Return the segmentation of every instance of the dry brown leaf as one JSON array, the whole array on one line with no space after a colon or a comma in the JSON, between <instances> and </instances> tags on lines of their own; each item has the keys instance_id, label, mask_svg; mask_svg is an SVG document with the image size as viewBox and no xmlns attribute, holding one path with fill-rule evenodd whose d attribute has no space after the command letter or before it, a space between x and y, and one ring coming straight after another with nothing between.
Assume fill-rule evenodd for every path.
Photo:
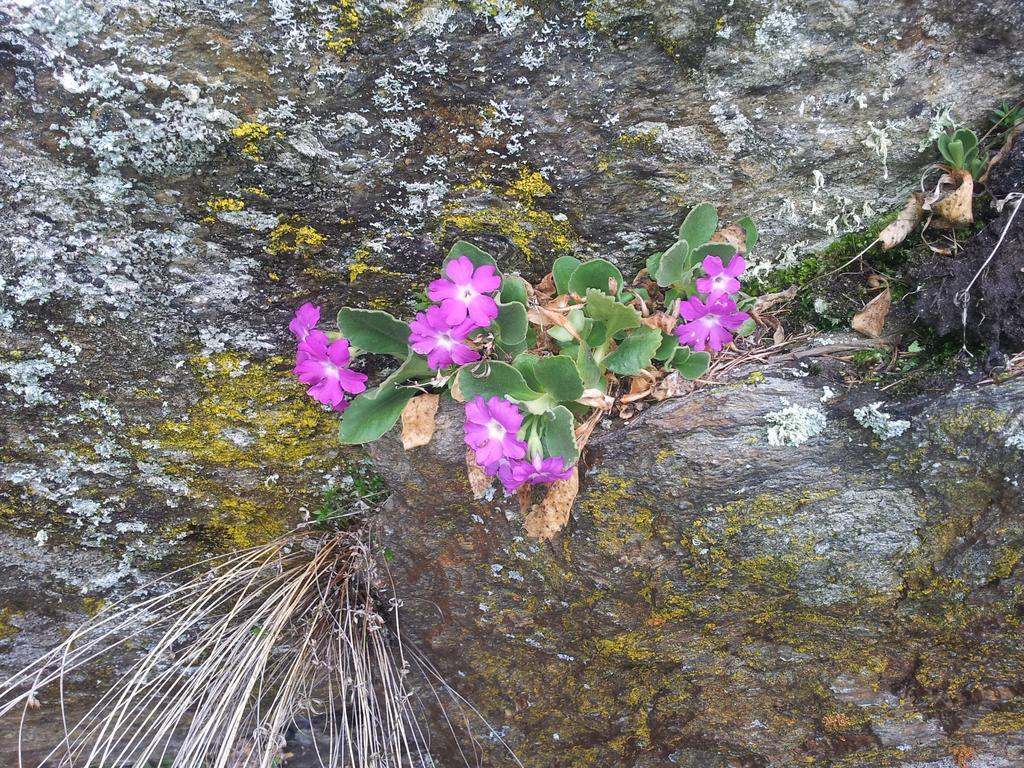
<instances>
[{"instance_id":1,"label":"dry brown leaf","mask_svg":"<svg viewBox=\"0 0 1024 768\"><path fill-rule=\"evenodd\" d=\"M678 319L664 312L659 311L650 316L640 318L646 326L660 330L664 333L671 334L676 325Z\"/></svg>"},{"instance_id":2,"label":"dry brown leaf","mask_svg":"<svg viewBox=\"0 0 1024 768\"><path fill-rule=\"evenodd\" d=\"M574 467L569 478L551 484L542 502L533 506L526 518L525 525L528 536L542 540L549 540L562 530L568 521L572 506L579 490L578 467Z\"/></svg>"},{"instance_id":3,"label":"dry brown leaf","mask_svg":"<svg viewBox=\"0 0 1024 768\"><path fill-rule=\"evenodd\" d=\"M968 172L955 169L947 169L950 171L941 175L934 189L923 198L922 209L932 213L937 217L929 223L936 228L951 228L973 221L972 197L973 193L973 179Z\"/></svg>"},{"instance_id":4,"label":"dry brown leaf","mask_svg":"<svg viewBox=\"0 0 1024 768\"><path fill-rule=\"evenodd\" d=\"M486 474L476 461L475 457L475 453L471 448L467 448L466 455L466 461L467 475L471 489L475 498L479 499L483 497L491 486L493 481L493 477Z\"/></svg>"},{"instance_id":5,"label":"dry brown leaf","mask_svg":"<svg viewBox=\"0 0 1024 768\"><path fill-rule=\"evenodd\" d=\"M764 294L757 297L752 313L756 314L760 314L774 308L776 305L785 303L793 299L798 291L798 285L792 285L784 291Z\"/></svg>"},{"instance_id":6,"label":"dry brown leaf","mask_svg":"<svg viewBox=\"0 0 1024 768\"><path fill-rule=\"evenodd\" d=\"M969 173L965 171L954 170L953 177L958 184L955 190L932 205L932 210L952 225L959 226L973 222L973 210L972 206L973 194L973 179Z\"/></svg>"},{"instance_id":7,"label":"dry brown leaf","mask_svg":"<svg viewBox=\"0 0 1024 768\"><path fill-rule=\"evenodd\" d=\"M529 309L527 315L528 321L536 325L543 327L548 327L553 325L557 325L565 329L575 338L580 341L583 341L578 332L563 314L546 306L536 306Z\"/></svg>"},{"instance_id":8,"label":"dry brown leaf","mask_svg":"<svg viewBox=\"0 0 1024 768\"><path fill-rule=\"evenodd\" d=\"M776 320L777 325L773 333L773 343L776 345L783 343L785 340L785 331L783 326L781 322Z\"/></svg>"},{"instance_id":9,"label":"dry brown leaf","mask_svg":"<svg viewBox=\"0 0 1024 768\"><path fill-rule=\"evenodd\" d=\"M465 397L461 390L459 383L459 376L453 376L450 378L449 393L453 400L460 403L466 402Z\"/></svg>"},{"instance_id":10,"label":"dry brown leaf","mask_svg":"<svg viewBox=\"0 0 1024 768\"><path fill-rule=\"evenodd\" d=\"M549 272L536 286L536 291L541 294L554 295L556 291L556 287L553 276L553 273Z\"/></svg>"},{"instance_id":11,"label":"dry brown leaf","mask_svg":"<svg viewBox=\"0 0 1024 768\"><path fill-rule=\"evenodd\" d=\"M604 410L610 409L614 403L614 398L604 393L595 387L584 391L581 397L575 401L589 407Z\"/></svg>"},{"instance_id":12,"label":"dry brown leaf","mask_svg":"<svg viewBox=\"0 0 1024 768\"><path fill-rule=\"evenodd\" d=\"M710 239L710 242L722 242L735 246L737 250L742 254L746 255L746 241L747 235L743 228L737 224L732 224L714 233Z\"/></svg>"},{"instance_id":13,"label":"dry brown leaf","mask_svg":"<svg viewBox=\"0 0 1024 768\"><path fill-rule=\"evenodd\" d=\"M525 516L527 515L532 501L534 485L524 484L517 491L517 497L519 502L521 514Z\"/></svg>"},{"instance_id":14,"label":"dry brown leaf","mask_svg":"<svg viewBox=\"0 0 1024 768\"><path fill-rule=\"evenodd\" d=\"M894 221L889 224L879 233L878 238L882 245L883 250L888 250L903 242L921 220L923 216L923 193L915 192L909 195L905 206Z\"/></svg>"},{"instance_id":15,"label":"dry brown leaf","mask_svg":"<svg viewBox=\"0 0 1024 768\"><path fill-rule=\"evenodd\" d=\"M404 407L401 414L402 432L401 437L403 448L407 450L429 444L435 431L436 421L436 414L439 404L439 395L426 393L415 396L409 400Z\"/></svg>"},{"instance_id":16,"label":"dry brown leaf","mask_svg":"<svg viewBox=\"0 0 1024 768\"><path fill-rule=\"evenodd\" d=\"M575 429L574 434L576 443L580 451L582 452L590 438L596 426L605 415L603 411L599 411L592 414L581 424Z\"/></svg>"},{"instance_id":17,"label":"dry brown leaf","mask_svg":"<svg viewBox=\"0 0 1024 768\"><path fill-rule=\"evenodd\" d=\"M659 401L689 393L694 389L695 383L685 379L676 372L672 372L659 382L652 390L652 399Z\"/></svg>"},{"instance_id":18,"label":"dry brown leaf","mask_svg":"<svg viewBox=\"0 0 1024 768\"><path fill-rule=\"evenodd\" d=\"M889 288L885 288L882 292L873 298L861 311L854 315L851 325L854 330L871 338L881 337L885 321L891 308L891 293Z\"/></svg>"}]
</instances>

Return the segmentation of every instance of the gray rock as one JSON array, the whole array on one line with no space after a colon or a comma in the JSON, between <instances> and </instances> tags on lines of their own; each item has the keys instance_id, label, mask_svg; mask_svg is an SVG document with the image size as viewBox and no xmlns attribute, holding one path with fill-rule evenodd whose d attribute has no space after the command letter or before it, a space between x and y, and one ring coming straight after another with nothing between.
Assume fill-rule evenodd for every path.
<instances>
[{"instance_id":1,"label":"gray rock","mask_svg":"<svg viewBox=\"0 0 1024 768\"><path fill-rule=\"evenodd\" d=\"M509 0L452 7L442 3L358 2L352 8L325 0L41 0L0 3L0 451L0 676L42 651L99 605L165 569L284 531L316 504L323 488L343 482L357 456L334 445L334 416L311 405L289 376L291 341L284 327L296 304L316 299L330 315L342 304L373 304L410 316L409 286L422 286L451 240L466 236L495 251L504 266L537 275L559 253L606 256L634 269L653 247L667 243L688 205L709 198L728 216L754 214L764 233L759 270L810 252L900 201L933 155L920 147L937 112L977 126L991 105L1020 93L1022 8L1012 0L962 8L945 3L660 3L524 4ZM735 555L786 575L790 598L811 611L835 611L858 594L886 600L922 542L911 522L927 501L866 473L851 489L816 479L834 497L790 499L767 531L724 523L670 478L700 484L730 463L687 439L674 457L630 468L651 472L650 531L625 520L583 533L599 553L613 548L621 562L602 576L609 590L631 582L630 561L647 553L661 520L704 521ZM692 565L707 583L703 593L687 575L665 572L674 592L703 611L717 601L728 615L745 581L731 585L711 549ZM748 499L796 487L800 464L758 442L758 476L733 477ZM990 562L1009 563L1001 521L967 547L943 556L942 569L971 561L966 584L984 588ZM696 707L696 688L654 688L636 677L633 699L683 718ZM800 386L776 384L771 392L750 391L744 438L763 438L760 418L784 397L811 397ZM682 764L724 747L718 733L764 718L759 712L747 721L724 719L707 732L706 746L665 747ZM59 725L45 711L27 738L31 748L47 743ZM592 728L628 729L620 711L589 709ZM711 423L689 421L711 448L733 445ZM792 541L819 551L817 559L779 560ZM755 677L740 675L728 695L755 697ZM12 761L12 729L0 726L0 758ZM877 494L878 504L836 505L858 491ZM84 706L95 691L87 680L74 690L72 707ZM755 638L745 646L751 658L776 652ZM722 659L719 640L700 640L708 659ZM989 485L970 480L972 498L988 503ZM524 565L505 569L536 585L537 575ZM836 515L865 530L848 539ZM613 627L617 609L594 608ZM676 659L669 643L648 652ZM837 437L832 425L808 447ZM890 539L876 532L881 521L894 525ZM862 549L884 564L856 562ZM761 746L735 746L739 760ZM680 405L664 417L684 421Z\"/></svg>"},{"instance_id":2,"label":"gray rock","mask_svg":"<svg viewBox=\"0 0 1024 768\"><path fill-rule=\"evenodd\" d=\"M405 622L446 676L493 721L507 726L505 737L525 761L567 767L600 757L600 765L653 765L670 753L685 765L701 750L743 765L794 765L813 759L850 765L902 765L937 759L964 743L993 764L1024 759L1020 711L1020 555L1024 531L1012 513L1021 503L1022 456L1006 446L1005 428L1024 410L1024 389L1018 381L998 387L972 388L887 408L913 425L901 436L880 443L852 417L853 410L879 394L867 389L827 400L828 429L801 446L769 446L765 416L781 403L819 404L826 377L786 377L787 369L773 368L764 380L744 378L654 406L626 426L617 424L592 439L577 505L567 529L549 545L528 540L515 501L474 502L465 485L459 407L444 406L433 444L404 454L394 435L374 446L374 456L395 492L385 519L398 591L407 602L437 605L439 610L410 614Z\"/></svg>"}]
</instances>

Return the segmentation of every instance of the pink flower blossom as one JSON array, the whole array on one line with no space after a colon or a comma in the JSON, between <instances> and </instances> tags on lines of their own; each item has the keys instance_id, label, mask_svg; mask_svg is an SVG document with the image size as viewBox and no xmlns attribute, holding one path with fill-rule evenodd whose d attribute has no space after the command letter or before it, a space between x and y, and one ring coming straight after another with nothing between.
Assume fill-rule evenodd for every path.
<instances>
[{"instance_id":1,"label":"pink flower blossom","mask_svg":"<svg viewBox=\"0 0 1024 768\"><path fill-rule=\"evenodd\" d=\"M433 305L424 312L418 313L410 324L409 344L416 353L426 355L428 365L431 369L439 370L453 363L461 365L481 359L479 353L464 343L468 333L477 327L470 319L452 328L446 320L443 309Z\"/></svg>"},{"instance_id":2,"label":"pink flower blossom","mask_svg":"<svg viewBox=\"0 0 1024 768\"><path fill-rule=\"evenodd\" d=\"M500 462L496 467L484 468L488 474L496 474L504 487L510 493L515 491L524 484L538 485L568 479L573 471L571 465L566 468L564 459L560 457L544 458L539 453L530 460L526 459L505 461Z\"/></svg>"},{"instance_id":3,"label":"pink flower blossom","mask_svg":"<svg viewBox=\"0 0 1024 768\"><path fill-rule=\"evenodd\" d=\"M526 455L527 444L516 437L524 419L516 404L504 398L493 396L485 401L482 396L478 396L465 404L465 443L474 450L477 463L481 466L487 468L497 465L502 459L521 459ZM497 471L495 467L491 474Z\"/></svg>"},{"instance_id":4,"label":"pink flower blossom","mask_svg":"<svg viewBox=\"0 0 1024 768\"><path fill-rule=\"evenodd\" d=\"M343 338L331 343L324 332L312 329L299 345L293 372L303 383L310 384L308 394L319 402L331 405L336 411L344 411L348 404L345 398L345 393L356 394L363 392L366 388L367 375L349 370L350 356L348 340Z\"/></svg>"},{"instance_id":5,"label":"pink flower blossom","mask_svg":"<svg viewBox=\"0 0 1024 768\"><path fill-rule=\"evenodd\" d=\"M706 256L702 263L702 267L707 276L696 279L696 287L699 292L710 295L721 294L733 294L740 290L741 284L737 278L745 271L745 261L738 251L730 260L727 266L723 267L721 259L715 256Z\"/></svg>"},{"instance_id":6,"label":"pink flower blossom","mask_svg":"<svg viewBox=\"0 0 1024 768\"><path fill-rule=\"evenodd\" d=\"M476 327L487 327L498 314L496 301L488 294L498 290L502 282L492 265L485 265L475 268L468 257L463 256L448 262L444 270L448 279L439 279L430 283L427 294L431 300L440 303L446 322L451 326L457 326L469 317Z\"/></svg>"},{"instance_id":7,"label":"pink flower blossom","mask_svg":"<svg viewBox=\"0 0 1024 768\"><path fill-rule=\"evenodd\" d=\"M312 303L305 303L297 310L293 319L289 324L289 329L296 337L300 342L305 341L310 331L316 326L320 319L320 308Z\"/></svg>"},{"instance_id":8,"label":"pink flower blossom","mask_svg":"<svg viewBox=\"0 0 1024 768\"><path fill-rule=\"evenodd\" d=\"M681 343L697 351L703 351L707 345L714 351L718 351L733 338L731 332L736 331L750 316L746 313L737 311L735 303L731 298L723 294L717 294L710 297L705 305L696 295L680 303L679 310L680 314L686 322L673 329Z\"/></svg>"}]
</instances>

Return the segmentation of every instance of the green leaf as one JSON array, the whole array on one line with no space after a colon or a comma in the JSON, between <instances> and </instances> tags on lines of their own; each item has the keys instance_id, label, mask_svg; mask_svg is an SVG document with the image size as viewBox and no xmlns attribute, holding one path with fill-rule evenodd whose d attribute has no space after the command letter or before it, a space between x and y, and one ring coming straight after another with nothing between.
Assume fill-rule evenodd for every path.
<instances>
[{"instance_id":1,"label":"green leaf","mask_svg":"<svg viewBox=\"0 0 1024 768\"><path fill-rule=\"evenodd\" d=\"M555 260L552 267L552 272L557 294L561 295L567 293L569 289L569 281L572 274L582 263L580 260L572 256L562 256Z\"/></svg>"},{"instance_id":2,"label":"green leaf","mask_svg":"<svg viewBox=\"0 0 1024 768\"><path fill-rule=\"evenodd\" d=\"M693 208L686 217L679 229L679 237L689 243L692 248L704 243L708 242L717 229L718 223L717 209L709 203L703 202Z\"/></svg>"},{"instance_id":3,"label":"green leaf","mask_svg":"<svg viewBox=\"0 0 1024 768\"><path fill-rule=\"evenodd\" d=\"M474 267L478 267L488 264L497 267L496 263L490 255L470 243L463 241L457 241L452 247L442 263L442 273L445 266L451 261L459 258L465 256L473 263Z\"/></svg>"},{"instance_id":4,"label":"green leaf","mask_svg":"<svg viewBox=\"0 0 1024 768\"><path fill-rule=\"evenodd\" d=\"M586 389L591 389L597 388L604 391L604 378L591 349L586 343L578 344L575 355L576 365Z\"/></svg>"},{"instance_id":5,"label":"green leaf","mask_svg":"<svg viewBox=\"0 0 1024 768\"><path fill-rule=\"evenodd\" d=\"M737 251L736 247L729 243L706 243L695 249L691 260L694 265L699 265L707 255L716 256L722 260L724 264L728 264L730 259L734 256Z\"/></svg>"},{"instance_id":6,"label":"green leaf","mask_svg":"<svg viewBox=\"0 0 1024 768\"><path fill-rule=\"evenodd\" d=\"M689 259L690 245L684 240L679 240L662 254L657 271L653 276L658 284L664 288L682 280L683 274L689 267Z\"/></svg>"},{"instance_id":7,"label":"green leaf","mask_svg":"<svg viewBox=\"0 0 1024 768\"><path fill-rule=\"evenodd\" d=\"M339 439L342 444L352 445L368 443L378 439L394 426L406 404L419 391L413 388L399 388L392 382L386 382L357 396L343 414L339 430Z\"/></svg>"},{"instance_id":8,"label":"green leaf","mask_svg":"<svg viewBox=\"0 0 1024 768\"><path fill-rule=\"evenodd\" d=\"M579 449L575 441L574 430L574 420L571 412L563 406L559 405L547 412L536 417L539 421L539 429L544 455L548 457L562 457L568 466L575 463L579 456Z\"/></svg>"},{"instance_id":9,"label":"green leaf","mask_svg":"<svg viewBox=\"0 0 1024 768\"><path fill-rule=\"evenodd\" d=\"M662 332L662 338L661 343L653 356L655 360L662 361L669 360L675 352L679 344L678 337L673 333L666 334Z\"/></svg>"},{"instance_id":10,"label":"green leaf","mask_svg":"<svg viewBox=\"0 0 1024 768\"><path fill-rule=\"evenodd\" d=\"M664 254L661 252L656 252L648 257L646 264L648 274L652 279L659 268L661 259Z\"/></svg>"},{"instance_id":11,"label":"green leaf","mask_svg":"<svg viewBox=\"0 0 1024 768\"><path fill-rule=\"evenodd\" d=\"M536 377L542 391L548 393L557 401L572 401L582 396L584 387L578 370L573 360L564 355L541 357L535 367Z\"/></svg>"},{"instance_id":12,"label":"green leaf","mask_svg":"<svg viewBox=\"0 0 1024 768\"><path fill-rule=\"evenodd\" d=\"M408 340L410 333L410 327L384 311L350 308L346 307L339 310L337 322L340 332L356 347L368 352L391 355L404 360L409 354Z\"/></svg>"},{"instance_id":13,"label":"green leaf","mask_svg":"<svg viewBox=\"0 0 1024 768\"><path fill-rule=\"evenodd\" d=\"M609 262L603 259L596 259L582 264L574 270L569 280L568 287L569 292L585 297L587 289L594 288L612 296L616 295L623 285L623 278L619 269ZM609 286L613 280L616 287L614 291Z\"/></svg>"},{"instance_id":14,"label":"green leaf","mask_svg":"<svg viewBox=\"0 0 1024 768\"><path fill-rule=\"evenodd\" d=\"M525 305L518 302L498 303L499 313L491 325L498 340L504 345L517 345L525 340L528 327L527 313Z\"/></svg>"},{"instance_id":15,"label":"green leaf","mask_svg":"<svg viewBox=\"0 0 1024 768\"><path fill-rule=\"evenodd\" d=\"M513 360L512 364L522 375L527 385L532 389L536 391L540 391L541 387L538 381L536 373L536 366L540 358L536 355L526 352L518 354Z\"/></svg>"},{"instance_id":16,"label":"green leaf","mask_svg":"<svg viewBox=\"0 0 1024 768\"><path fill-rule=\"evenodd\" d=\"M677 363L675 358L673 358L673 367L685 378L689 380L693 380L698 378L704 374L709 368L711 357L709 352L690 352L688 347L680 347L677 351L677 355L681 350L686 349L689 353L683 360Z\"/></svg>"},{"instance_id":17,"label":"green leaf","mask_svg":"<svg viewBox=\"0 0 1024 768\"><path fill-rule=\"evenodd\" d=\"M654 354L660 346L662 333L659 329L643 326L630 331L614 351L605 357L601 362L603 366L612 371L624 375L636 375L641 370L650 364Z\"/></svg>"},{"instance_id":18,"label":"green leaf","mask_svg":"<svg viewBox=\"0 0 1024 768\"><path fill-rule=\"evenodd\" d=\"M639 326L641 322L640 314L633 308L620 303L599 290L591 288L586 293L585 311L593 320L602 322L604 329L603 338L597 339L589 338L591 344L598 345L623 330Z\"/></svg>"},{"instance_id":19,"label":"green leaf","mask_svg":"<svg viewBox=\"0 0 1024 768\"><path fill-rule=\"evenodd\" d=\"M500 301L504 303L517 302L525 306L528 300L528 293L526 281L522 278L516 275L509 275L502 278L500 294Z\"/></svg>"},{"instance_id":20,"label":"green leaf","mask_svg":"<svg viewBox=\"0 0 1024 768\"><path fill-rule=\"evenodd\" d=\"M747 318L735 332L737 337L742 337L750 335L756 328L755 321L751 318Z\"/></svg>"},{"instance_id":21,"label":"green leaf","mask_svg":"<svg viewBox=\"0 0 1024 768\"><path fill-rule=\"evenodd\" d=\"M747 254L751 253L758 240L759 234L755 223L751 217L747 216L742 218L736 222L744 231L746 235L745 248Z\"/></svg>"},{"instance_id":22,"label":"green leaf","mask_svg":"<svg viewBox=\"0 0 1024 768\"><path fill-rule=\"evenodd\" d=\"M520 401L534 400L542 395L528 386L522 374L511 365L497 361L479 363L472 363L462 366L457 373L459 387L467 401L479 395L488 398L494 396L503 397L507 396Z\"/></svg>"}]
</instances>

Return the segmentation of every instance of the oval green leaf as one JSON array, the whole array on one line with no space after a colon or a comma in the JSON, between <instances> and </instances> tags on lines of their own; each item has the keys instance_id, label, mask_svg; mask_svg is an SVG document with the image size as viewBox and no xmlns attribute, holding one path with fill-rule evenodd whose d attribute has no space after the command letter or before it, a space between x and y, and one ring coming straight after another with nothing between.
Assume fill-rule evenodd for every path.
<instances>
[{"instance_id":1,"label":"oval green leaf","mask_svg":"<svg viewBox=\"0 0 1024 768\"><path fill-rule=\"evenodd\" d=\"M580 374L574 361L565 355L546 356L539 359L534 369L537 381L542 391L548 393L557 401L572 401L582 396L584 388Z\"/></svg>"},{"instance_id":2,"label":"oval green leaf","mask_svg":"<svg viewBox=\"0 0 1024 768\"><path fill-rule=\"evenodd\" d=\"M409 354L408 340L410 333L409 326L383 311L343 307L339 312L337 322L340 332L356 347L367 352L391 355L404 360Z\"/></svg>"},{"instance_id":3,"label":"oval green leaf","mask_svg":"<svg viewBox=\"0 0 1024 768\"><path fill-rule=\"evenodd\" d=\"M621 272L616 266L604 259L596 259L581 264L573 272L569 279L568 286L568 292L581 296L585 296L588 289L593 288L601 291L611 296L616 296L623 286L623 278ZM615 286L614 290L610 287L613 281Z\"/></svg>"},{"instance_id":4,"label":"oval green leaf","mask_svg":"<svg viewBox=\"0 0 1024 768\"><path fill-rule=\"evenodd\" d=\"M563 256L556 259L552 267L552 273L556 288L556 291L559 295L567 293L569 289L569 281L572 274L582 263L580 260L572 256Z\"/></svg>"},{"instance_id":5,"label":"oval green leaf","mask_svg":"<svg viewBox=\"0 0 1024 768\"><path fill-rule=\"evenodd\" d=\"M479 396L487 398L494 396L511 398L523 401L533 400L541 397L541 393L535 391L528 386L522 374L511 365L497 361L473 363L462 366L457 373L459 387L466 400Z\"/></svg>"},{"instance_id":6,"label":"oval green leaf","mask_svg":"<svg viewBox=\"0 0 1024 768\"><path fill-rule=\"evenodd\" d=\"M659 329L644 326L628 331L626 336L614 351L607 355L601 362L604 367L616 373L624 375L635 375L650 364L653 356L662 342L662 333Z\"/></svg>"},{"instance_id":7,"label":"oval green leaf","mask_svg":"<svg viewBox=\"0 0 1024 768\"><path fill-rule=\"evenodd\" d=\"M679 229L679 238L688 242L692 249L701 244L708 242L717 229L718 223L717 209L711 203L703 202L693 208L686 217Z\"/></svg>"}]
</instances>

